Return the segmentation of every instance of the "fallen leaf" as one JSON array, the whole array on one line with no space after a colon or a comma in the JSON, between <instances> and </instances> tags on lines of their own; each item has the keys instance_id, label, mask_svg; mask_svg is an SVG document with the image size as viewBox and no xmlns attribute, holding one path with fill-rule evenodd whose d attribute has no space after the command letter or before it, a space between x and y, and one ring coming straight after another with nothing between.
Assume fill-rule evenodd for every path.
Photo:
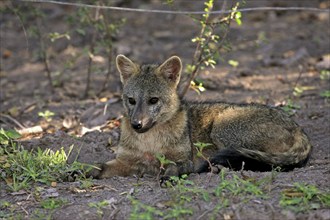
<instances>
[{"instance_id":1,"label":"fallen leaf","mask_svg":"<svg viewBox=\"0 0 330 220\"><path fill-rule=\"evenodd\" d=\"M6 49L3 51L3 53L2 57L5 59L10 58L12 56L12 52L10 50Z\"/></svg>"},{"instance_id":2,"label":"fallen leaf","mask_svg":"<svg viewBox=\"0 0 330 220\"><path fill-rule=\"evenodd\" d=\"M301 192L299 192L295 190L291 189L285 189L283 192L284 195L291 198L296 197L302 197L305 195Z\"/></svg>"},{"instance_id":3,"label":"fallen leaf","mask_svg":"<svg viewBox=\"0 0 330 220\"><path fill-rule=\"evenodd\" d=\"M84 189L79 189L75 187L70 187L69 190L73 193L81 193L88 192Z\"/></svg>"},{"instance_id":4,"label":"fallen leaf","mask_svg":"<svg viewBox=\"0 0 330 220\"><path fill-rule=\"evenodd\" d=\"M229 220L232 219L230 215L228 214L223 214L223 216L225 220Z\"/></svg>"},{"instance_id":5,"label":"fallen leaf","mask_svg":"<svg viewBox=\"0 0 330 220\"><path fill-rule=\"evenodd\" d=\"M101 98L98 100L101 102L107 102L108 99L105 97Z\"/></svg>"},{"instance_id":6,"label":"fallen leaf","mask_svg":"<svg viewBox=\"0 0 330 220\"><path fill-rule=\"evenodd\" d=\"M39 133L43 132L43 130L41 126L33 126L35 127L31 127L19 130L18 131L19 134L24 135Z\"/></svg>"}]
</instances>

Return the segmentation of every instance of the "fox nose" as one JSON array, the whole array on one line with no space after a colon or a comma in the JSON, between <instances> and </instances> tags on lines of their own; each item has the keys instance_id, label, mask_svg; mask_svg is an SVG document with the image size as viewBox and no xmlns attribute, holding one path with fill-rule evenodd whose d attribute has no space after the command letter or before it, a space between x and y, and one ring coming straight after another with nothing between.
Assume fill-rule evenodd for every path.
<instances>
[{"instance_id":1,"label":"fox nose","mask_svg":"<svg viewBox=\"0 0 330 220\"><path fill-rule=\"evenodd\" d=\"M131 124L133 128L133 129L138 130L142 128L142 121L133 121Z\"/></svg>"}]
</instances>

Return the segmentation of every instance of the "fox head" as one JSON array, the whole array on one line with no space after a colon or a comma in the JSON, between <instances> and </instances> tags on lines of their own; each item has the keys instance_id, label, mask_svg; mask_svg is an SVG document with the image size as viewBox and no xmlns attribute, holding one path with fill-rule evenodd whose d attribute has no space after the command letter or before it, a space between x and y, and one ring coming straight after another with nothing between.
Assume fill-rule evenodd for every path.
<instances>
[{"instance_id":1,"label":"fox head","mask_svg":"<svg viewBox=\"0 0 330 220\"><path fill-rule=\"evenodd\" d=\"M123 92L122 97L127 117L129 118L132 128L139 133L143 133L147 131L157 124L161 124L166 122L172 118L179 108L179 99L176 91L180 78L182 68L182 64L180 58L176 56L172 56L160 65L139 65L133 62L128 58L123 55L118 55L116 59L117 68L120 73L120 78L123 85Z\"/></svg>"}]
</instances>

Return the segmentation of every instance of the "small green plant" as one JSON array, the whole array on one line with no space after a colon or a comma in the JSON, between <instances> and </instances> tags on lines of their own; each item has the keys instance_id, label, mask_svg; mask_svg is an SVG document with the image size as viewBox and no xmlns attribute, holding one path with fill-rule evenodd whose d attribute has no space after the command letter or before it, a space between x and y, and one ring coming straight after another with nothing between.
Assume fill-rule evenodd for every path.
<instances>
[{"instance_id":1,"label":"small green plant","mask_svg":"<svg viewBox=\"0 0 330 220\"><path fill-rule=\"evenodd\" d=\"M11 149L11 153L15 153L15 149L19 146L15 140L21 137L19 133L14 130L5 130L1 127L0 134L0 171L4 170L9 169L12 165L7 153L6 148ZM4 178L4 179L7 183L12 191L17 191L23 188L27 187L27 180L20 181L17 177L17 175L13 174L11 178L2 177Z\"/></svg>"},{"instance_id":2,"label":"small green plant","mask_svg":"<svg viewBox=\"0 0 330 220\"><path fill-rule=\"evenodd\" d=\"M97 209L97 214L101 217L103 215L103 211L102 209L109 205L109 202L105 200L98 202L94 202L87 204L90 206L88 207L93 207Z\"/></svg>"},{"instance_id":3,"label":"small green plant","mask_svg":"<svg viewBox=\"0 0 330 220\"><path fill-rule=\"evenodd\" d=\"M320 73L320 79L323 80L329 80L330 78L330 70L321 70Z\"/></svg>"},{"instance_id":4,"label":"small green plant","mask_svg":"<svg viewBox=\"0 0 330 220\"><path fill-rule=\"evenodd\" d=\"M189 88L192 88L196 91L200 92L206 89L198 83L193 83L200 70L204 69L205 67L209 67L214 68L220 58L220 52L222 49L229 50L230 48L229 44L226 38L229 32L230 28L231 21L235 20L238 25L242 24L241 17L242 19L242 14L239 12L237 10L240 4L239 2L233 2L231 8L232 12L228 14L223 14L217 17L213 17L210 13L214 7L214 0L208 0L204 2L205 7L204 9L205 13L203 14L201 18L198 18L191 16L194 21L199 25L200 29L198 36L194 37L191 41L196 44L195 51L192 60L191 64L186 65L184 72L186 73L185 85L180 93L180 97L184 96ZM224 10L226 6L224 2L222 6ZM239 64L235 62L236 66ZM196 85L200 87L196 88Z\"/></svg>"},{"instance_id":5,"label":"small green plant","mask_svg":"<svg viewBox=\"0 0 330 220\"><path fill-rule=\"evenodd\" d=\"M29 218L33 219L46 220L51 220L52 218L52 212L45 211L45 209L34 209L32 213L31 212L31 217ZM17 219L24 219L23 217L21 218L18 217Z\"/></svg>"},{"instance_id":6,"label":"small green plant","mask_svg":"<svg viewBox=\"0 0 330 220\"><path fill-rule=\"evenodd\" d=\"M269 42L268 38L267 40L266 32L265 31L262 31L258 32L256 43L257 48L258 47L261 46L261 45Z\"/></svg>"},{"instance_id":7,"label":"small green plant","mask_svg":"<svg viewBox=\"0 0 330 220\"><path fill-rule=\"evenodd\" d=\"M299 97L303 94L304 91L315 89L315 87L311 86L296 86L295 88L294 86L293 94L294 96Z\"/></svg>"},{"instance_id":8,"label":"small green plant","mask_svg":"<svg viewBox=\"0 0 330 220\"><path fill-rule=\"evenodd\" d=\"M21 135L17 132L14 130L4 130L2 127L0 130L0 146L14 146L16 145L15 140L21 137ZM1 150L0 148L0 154L3 149ZM2 161L0 157L0 164L1 162Z\"/></svg>"},{"instance_id":9,"label":"small green plant","mask_svg":"<svg viewBox=\"0 0 330 220\"><path fill-rule=\"evenodd\" d=\"M87 189L93 186L94 184L92 180L93 179L87 178L86 179L82 179L78 181L80 182L79 188L82 189Z\"/></svg>"},{"instance_id":10,"label":"small green plant","mask_svg":"<svg viewBox=\"0 0 330 220\"><path fill-rule=\"evenodd\" d=\"M330 99L330 90L324 90L326 91L322 91L320 94L320 96L325 98Z\"/></svg>"},{"instance_id":11,"label":"small green plant","mask_svg":"<svg viewBox=\"0 0 330 220\"><path fill-rule=\"evenodd\" d=\"M59 198L49 198L47 199L46 199L40 202L41 207L45 209L55 209L60 207L67 203L67 201L63 199Z\"/></svg>"},{"instance_id":12,"label":"small green plant","mask_svg":"<svg viewBox=\"0 0 330 220\"><path fill-rule=\"evenodd\" d=\"M323 80L330 80L330 70L321 70L320 73L320 79ZM330 99L330 90L327 90L320 92L320 96L327 99Z\"/></svg>"},{"instance_id":13,"label":"small green plant","mask_svg":"<svg viewBox=\"0 0 330 220\"><path fill-rule=\"evenodd\" d=\"M328 208L330 207L330 193L321 193L317 187L313 185L308 185L300 183L295 183L293 187L294 188L287 189L283 191L282 192L281 198L279 203L282 207L287 208L296 212L301 212L306 211L312 209L318 209L322 206L324 206Z\"/></svg>"},{"instance_id":14,"label":"small green plant","mask_svg":"<svg viewBox=\"0 0 330 220\"><path fill-rule=\"evenodd\" d=\"M200 94L200 93L205 91L206 89L204 87L202 82L198 82L196 79L195 81L191 81L191 86L190 84L191 90L192 88L195 92L196 90L196 93Z\"/></svg>"},{"instance_id":15,"label":"small green plant","mask_svg":"<svg viewBox=\"0 0 330 220\"><path fill-rule=\"evenodd\" d=\"M197 197L202 196L204 192L208 193L202 189L195 186L194 182L191 181L187 179L188 177L187 175L183 175L179 178L180 177L171 177L176 184L176 185L172 187L170 192L172 196L172 201L175 201L173 202L171 207L165 215L169 218L177 218L177 220L180 216L182 218L187 215L191 215L193 214L193 210L186 204L190 202L191 202L193 197ZM207 195L203 195L205 200L209 198Z\"/></svg>"},{"instance_id":16,"label":"small green plant","mask_svg":"<svg viewBox=\"0 0 330 220\"><path fill-rule=\"evenodd\" d=\"M48 110L47 110L43 112L38 112L38 116L42 117L43 118L48 122L52 121L52 117L56 114L55 113Z\"/></svg>"},{"instance_id":17,"label":"small green plant","mask_svg":"<svg viewBox=\"0 0 330 220\"><path fill-rule=\"evenodd\" d=\"M281 108L291 116L295 114L297 110L299 110L301 107L297 104L296 104L290 99L288 99L285 105L281 107Z\"/></svg>"},{"instance_id":18,"label":"small green plant","mask_svg":"<svg viewBox=\"0 0 330 220\"><path fill-rule=\"evenodd\" d=\"M238 67L239 63L238 61L234 60L230 60L229 59L228 64L235 68Z\"/></svg>"},{"instance_id":19,"label":"small green plant","mask_svg":"<svg viewBox=\"0 0 330 220\"><path fill-rule=\"evenodd\" d=\"M85 172L88 172L87 165L75 161L71 164L67 164L67 159L73 147L72 145L68 154L62 149L58 151L53 151L49 149L43 150L39 148L35 151L28 151L19 145L11 145L0 149L0 158L6 158L5 162L0 161L0 169L2 172L2 178L6 181L8 188L12 191L17 191L21 189L29 189L33 183L38 182L48 184L52 182L67 180L73 172L79 173L81 174L77 178L85 179Z\"/></svg>"},{"instance_id":20,"label":"small green plant","mask_svg":"<svg viewBox=\"0 0 330 220\"><path fill-rule=\"evenodd\" d=\"M294 88L293 95L298 97L301 96L304 91L305 90L301 87L298 87L298 86Z\"/></svg>"},{"instance_id":21,"label":"small green plant","mask_svg":"<svg viewBox=\"0 0 330 220\"><path fill-rule=\"evenodd\" d=\"M28 179L22 179L18 176L15 174L13 174L12 177L6 178L5 180L7 184L9 190L13 192L16 192L22 189L28 189L30 186L30 180Z\"/></svg>"},{"instance_id":22,"label":"small green plant","mask_svg":"<svg viewBox=\"0 0 330 220\"><path fill-rule=\"evenodd\" d=\"M233 175L232 179L226 179L225 171L221 170L220 174L221 180L219 184L215 190L215 195L218 196L223 196L223 194L228 194L235 196L241 195L250 196L265 197L265 196L258 183L254 181L249 180L245 180L241 178L236 175Z\"/></svg>"},{"instance_id":23,"label":"small green plant","mask_svg":"<svg viewBox=\"0 0 330 220\"><path fill-rule=\"evenodd\" d=\"M196 142L198 143L194 143L195 148L196 146L197 154L195 154L199 157L203 158L208 164L211 172L213 171L213 166L210 161L209 158L208 158L203 154L203 150L208 147L212 146L212 144L208 143Z\"/></svg>"},{"instance_id":24,"label":"small green plant","mask_svg":"<svg viewBox=\"0 0 330 220\"><path fill-rule=\"evenodd\" d=\"M15 214L16 207L15 209L15 205L9 202L4 200L0 200L0 219L21 219L19 215L18 217L16 212Z\"/></svg>"},{"instance_id":25,"label":"small green plant","mask_svg":"<svg viewBox=\"0 0 330 220\"><path fill-rule=\"evenodd\" d=\"M66 38L68 40L72 39L71 38L69 34L67 33L61 34L57 32L52 32L54 33L49 33L48 36L51 42L55 42L57 40L62 38Z\"/></svg>"},{"instance_id":26,"label":"small green plant","mask_svg":"<svg viewBox=\"0 0 330 220\"><path fill-rule=\"evenodd\" d=\"M12 204L10 202L2 200L0 200L0 207L1 209L5 208L9 208Z\"/></svg>"},{"instance_id":27,"label":"small green plant","mask_svg":"<svg viewBox=\"0 0 330 220\"><path fill-rule=\"evenodd\" d=\"M193 214L193 210L190 208L182 206L173 206L173 208L168 212L167 213L164 217L164 219L181 219L185 217Z\"/></svg>"},{"instance_id":28,"label":"small green plant","mask_svg":"<svg viewBox=\"0 0 330 220\"><path fill-rule=\"evenodd\" d=\"M134 199L133 197L129 197L130 200L132 204L132 210L130 214L130 219L141 219L150 220L165 216L164 215L164 213L156 208L152 206L144 204L138 200Z\"/></svg>"},{"instance_id":29,"label":"small green plant","mask_svg":"<svg viewBox=\"0 0 330 220\"><path fill-rule=\"evenodd\" d=\"M193 210L187 206L187 202L191 202L193 196L197 196L203 194L202 192L207 192L194 186L194 182L187 180L187 175L183 175L181 178L174 176L170 177L172 182L177 183L174 185L169 185L172 198L171 202L169 204L169 208L165 210L159 210L158 208L148 205L144 204L138 200L131 197L130 198L133 208L130 217L132 219L153 219L157 218L172 219L181 219L193 214ZM205 198L208 196L204 196Z\"/></svg>"},{"instance_id":30,"label":"small green plant","mask_svg":"<svg viewBox=\"0 0 330 220\"><path fill-rule=\"evenodd\" d=\"M161 154L158 154L157 152L156 157L159 160L160 164L160 168L159 172L157 176L157 179L159 179L161 174L165 172L165 166L171 164L176 165L176 163L172 161L165 158L165 155Z\"/></svg>"}]
</instances>

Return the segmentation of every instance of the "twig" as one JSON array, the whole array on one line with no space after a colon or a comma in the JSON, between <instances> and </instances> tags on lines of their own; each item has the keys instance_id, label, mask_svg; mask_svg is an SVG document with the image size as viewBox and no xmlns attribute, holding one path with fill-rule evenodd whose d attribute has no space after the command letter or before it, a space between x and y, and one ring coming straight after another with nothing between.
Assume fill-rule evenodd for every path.
<instances>
[{"instance_id":1,"label":"twig","mask_svg":"<svg viewBox=\"0 0 330 220\"><path fill-rule=\"evenodd\" d=\"M42 60L44 64L46 73L47 75L48 82L50 87L51 93L54 93L54 89L52 81L51 72L49 65L48 55L47 52L47 48L46 50L45 45L41 32L41 21L39 16L37 16L37 26L38 30L37 33L39 40L41 53L42 55Z\"/></svg>"},{"instance_id":2,"label":"twig","mask_svg":"<svg viewBox=\"0 0 330 220\"><path fill-rule=\"evenodd\" d=\"M212 168L214 167L210 161L209 158L205 157L201 150L196 147L196 149L199 153L200 151L200 157L205 160L208 164L210 168L210 172L213 173L213 169Z\"/></svg>"},{"instance_id":3,"label":"twig","mask_svg":"<svg viewBox=\"0 0 330 220\"><path fill-rule=\"evenodd\" d=\"M108 43L108 49L107 47L108 57L108 63L106 76L102 86L98 94L99 96L106 88L111 74L112 66L113 52L113 48L112 43ZM110 20L108 16L107 15L104 10L101 12L104 18L103 21L105 25L106 32L106 36L104 36L108 39L110 39L112 38L111 33L109 27L109 20ZM105 2L101 1L102 5L104 5L104 3Z\"/></svg>"},{"instance_id":4,"label":"twig","mask_svg":"<svg viewBox=\"0 0 330 220\"><path fill-rule=\"evenodd\" d=\"M108 219L115 219L116 214L121 210L118 208L117 208L113 210Z\"/></svg>"},{"instance_id":5,"label":"twig","mask_svg":"<svg viewBox=\"0 0 330 220\"><path fill-rule=\"evenodd\" d=\"M24 33L26 44L26 51L28 55L29 53L29 42L26 29L25 27L22 19L18 13L14 8L16 7L14 6L13 6L12 2L9 2L11 8L9 9L12 10L15 15L17 16L20 23L22 27L22 29Z\"/></svg>"},{"instance_id":6,"label":"twig","mask_svg":"<svg viewBox=\"0 0 330 220\"><path fill-rule=\"evenodd\" d=\"M297 66L299 67L299 74L296 80L292 89L292 91L290 95L290 98L292 98L292 95L294 91L297 86L299 81L300 81L303 71L303 66L301 65Z\"/></svg>"},{"instance_id":7,"label":"twig","mask_svg":"<svg viewBox=\"0 0 330 220\"><path fill-rule=\"evenodd\" d=\"M28 217L29 215L29 214L27 210L22 206L20 204L20 208L25 212Z\"/></svg>"},{"instance_id":8,"label":"twig","mask_svg":"<svg viewBox=\"0 0 330 220\"><path fill-rule=\"evenodd\" d=\"M112 67L112 56L113 58L112 46L109 45L108 50L110 51L108 55L108 61L107 72L105 78L105 79L101 88L98 94L98 96L104 91L105 91L106 88L108 84L111 73Z\"/></svg>"},{"instance_id":9,"label":"twig","mask_svg":"<svg viewBox=\"0 0 330 220\"><path fill-rule=\"evenodd\" d=\"M210 210L207 210L203 212L196 220L204 219L204 217L208 212L209 214Z\"/></svg>"},{"instance_id":10,"label":"twig","mask_svg":"<svg viewBox=\"0 0 330 220\"><path fill-rule=\"evenodd\" d=\"M15 119L8 115L1 113L0 114L0 118L1 116L10 120L13 122L22 129L26 129L26 127L25 127L19 122Z\"/></svg>"},{"instance_id":11,"label":"twig","mask_svg":"<svg viewBox=\"0 0 330 220\"><path fill-rule=\"evenodd\" d=\"M90 87L90 81L92 69L92 63L94 54L95 46L95 42L97 33L97 29L95 27L94 29L90 46L89 53L88 66L87 73L86 86L84 94L83 98L84 97L85 99L88 95L88 94ZM95 18L96 21L99 15L99 8L97 8L95 13L95 17L94 19L90 18L92 22Z\"/></svg>"},{"instance_id":12,"label":"twig","mask_svg":"<svg viewBox=\"0 0 330 220\"><path fill-rule=\"evenodd\" d=\"M85 98L89 95L88 94L90 87L90 78L92 66L92 58L94 51L94 33L92 39L91 43L89 52L90 52L88 60L87 76L86 83L85 91L83 97L84 98Z\"/></svg>"}]
</instances>

